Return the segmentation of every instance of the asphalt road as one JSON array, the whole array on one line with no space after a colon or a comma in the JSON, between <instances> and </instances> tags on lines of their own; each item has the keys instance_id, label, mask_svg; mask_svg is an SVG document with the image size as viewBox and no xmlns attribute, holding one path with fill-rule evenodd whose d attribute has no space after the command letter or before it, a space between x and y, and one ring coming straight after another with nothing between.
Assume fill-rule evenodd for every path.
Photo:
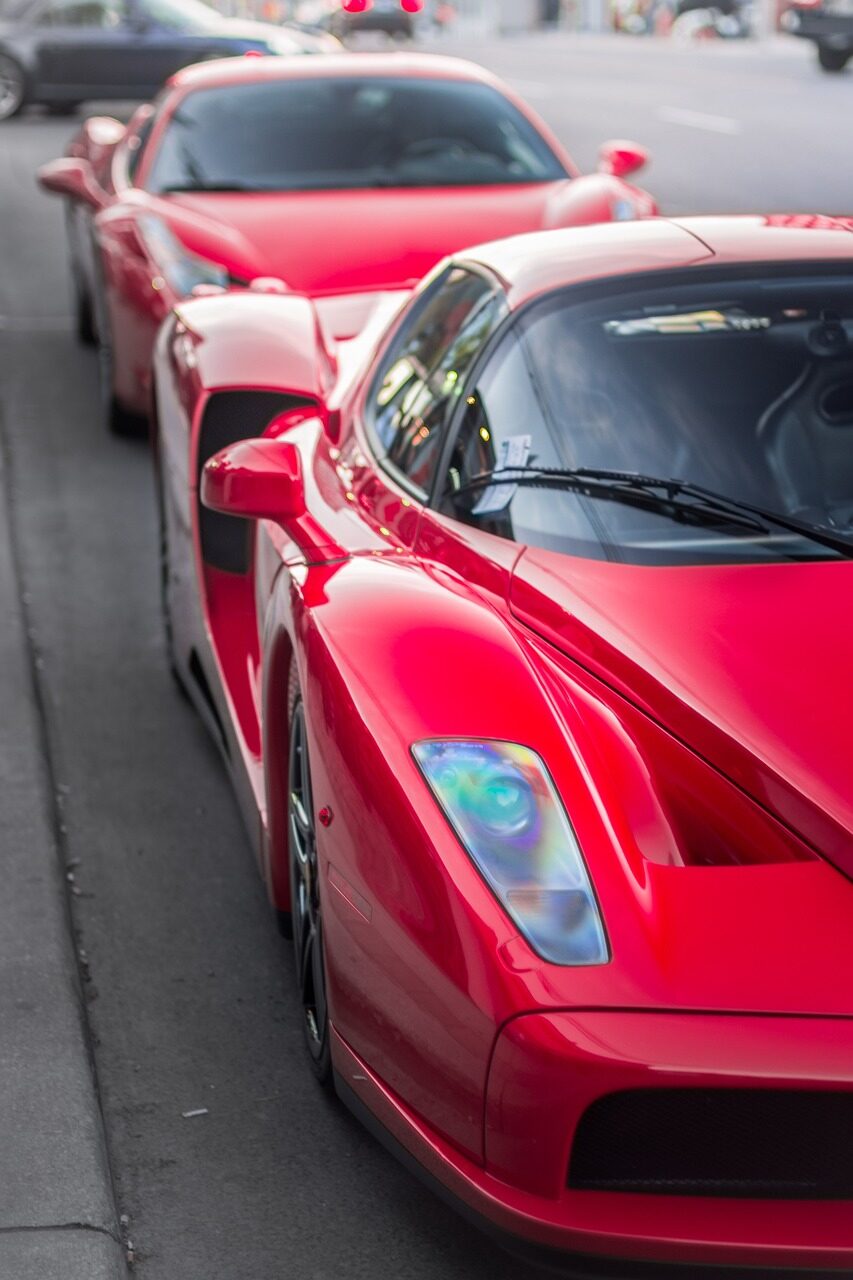
<instances>
[{"instance_id":1,"label":"asphalt road","mask_svg":"<svg viewBox=\"0 0 853 1280\"><path fill-rule=\"evenodd\" d=\"M38 163L61 153L73 126L34 114L0 127L0 422L10 463L15 534L48 722L51 765L59 787L78 939L88 965L89 1010L119 1206L145 1280L398 1279L525 1280L534 1274L505 1256L423 1190L343 1109L318 1091L304 1066L287 949L275 932L218 755L167 675L158 617L153 482L145 445L108 439L99 423L94 356L72 338L61 208L38 193L31 178ZM538 36L469 50L520 85L584 165L593 161L597 141L612 135L636 136L656 152L648 182L666 209L852 209L853 77L821 78L800 46L671 50L628 39L577 41Z\"/></svg>"}]
</instances>

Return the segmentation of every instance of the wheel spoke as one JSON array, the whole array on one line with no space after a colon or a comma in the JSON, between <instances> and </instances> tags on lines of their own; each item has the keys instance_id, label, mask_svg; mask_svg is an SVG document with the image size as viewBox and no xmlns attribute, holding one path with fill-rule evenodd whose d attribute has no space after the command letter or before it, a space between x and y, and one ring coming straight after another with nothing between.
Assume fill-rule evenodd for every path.
<instances>
[{"instance_id":1,"label":"wheel spoke","mask_svg":"<svg viewBox=\"0 0 853 1280\"><path fill-rule=\"evenodd\" d=\"M291 803L291 811L301 837L306 843L311 830L309 817L305 809L299 794L293 790L290 797Z\"/></svg>"}]
</instances>

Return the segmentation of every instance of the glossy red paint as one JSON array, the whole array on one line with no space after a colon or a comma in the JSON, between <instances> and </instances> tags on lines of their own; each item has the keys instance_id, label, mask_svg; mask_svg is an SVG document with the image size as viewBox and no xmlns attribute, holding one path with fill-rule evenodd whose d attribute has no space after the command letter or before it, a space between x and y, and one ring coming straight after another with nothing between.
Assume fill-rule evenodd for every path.
<instances>
[{"instance_id":1,"label":"glossy red paint","mask_svg":"<svg viewBox=\"0 0 853 1280\"><path fill-rule=\"evenodd\" d=\"M622 1090L680 1088L853 1092L852 813L845 762L853 705L844 637L852 630L849 562L663 568L590 561L520 546L437 513L376 459L363 422L364 401L401 309L399 294L323 301L249 293L184 302L160 332L155 359L158 455L169 557L168 589L175 664L223 744L273 904L290 907L287 839L288 691L295 673L303 694L311 762L333 1056L338 1084L461 1202L498 1229L560 1251L669 1262L775 1266L852 1271L853 1219L850 1200L768 1199L577 1190L567 1184L577 1124L591 1102ZM536 955L478 874L428 790L411 752L416 741L460 737L518 742L540 754L568 811L596 890L612 953L606 965L555 966ZM829 219L812 228L755 219L705 219L580 229L481 246L458 258L490 272L514 308L546 289L674 269L694 279L710 264L777 261L853 263L853 235ZM230 504L218 474L228 469L264 497L244 534L242 567L223 570L205 531L199 493L222 511ZM235 395L231 445L204 468L208 409ZM303 401L249 427L252 395L274 391ZM300 503L289 507L299 473L313 540L306 548ZM270 458L285 467L278 506L271 488ZM360 336L335 343L329 333L360 328ZM245 516L255 498L230 502Z\"/></svg>"},{"instance_id":2,"label":"glossy red paint","mask_svg":"<svg viewBox=\"0 0 853 1280\"><path fill-rule=\"evenodd\" d=\"M104 116L88 119L69 147L69 159L44 166L38 177L44 189L65 196L73 212L70 249L76 277L97 312L112 353L112 392L122 409L145 416L150 408L150 364L156 329L179 298L165 268L162 248L144 233L145 219L154 218L171 231L185 250L224 270L235 290L267 277L279 277L290 290L312 296L410 288L445 255L479 240L537 229L656 214L653 197L623 181L610 161L601 172L582 177L558 141L518 95L480 67L457 59L409 54L363 54L356 58L341 56L235 58L189 67L172 78L152 124L152 107L141 107L126 128ZM155 194L146 187L151 165L172 116L190 94L205 88L341 76L394 76L488 83L512 101L546 140L569 176L564 180L504 186L240 194L224 192ZM641 149L620 142L613 156L622 156L622 174L635 171L647 156ZM635 162L623 167L629 151Z\"/></svg>"}]
</instances>

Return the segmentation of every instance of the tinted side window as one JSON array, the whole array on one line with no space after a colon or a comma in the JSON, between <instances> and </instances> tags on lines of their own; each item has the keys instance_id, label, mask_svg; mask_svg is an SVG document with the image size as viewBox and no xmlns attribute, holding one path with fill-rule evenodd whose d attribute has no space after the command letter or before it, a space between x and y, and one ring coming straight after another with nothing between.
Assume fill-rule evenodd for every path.
<instances>
[{"instance_id":1,"label":"tinted side window","mask_svg":"<svg viewBox=\"0 0 853 1280\"><path fill-rule=\"evenodd\" d=\"M506 538L543 544L540 532L555 523L571 526L578 517L576 502L570 501L568 514L563 508L563 495L547 489L519 488L510 483L478 484L493 472L505 472L515 466L557 468L566 465L559 443L541 409L528 361L516 330L507 336L468 391L453 445L448 472L438 496L439 506L452 516Z\"/></svg>"},{"instance_id":2,"label":"tinted side window","mask_svg":"<svg viewBox=\"0 0 853 1280\"><path fill-rule=\"evenodd\" d=\"M124 16L124 7L120 0L54 0L42 12L38 20L38 26L109 29L120 26Z\"/></svg>"},{"instance_id":3,"label":"tinted side window","mask_svg":"<svg viewBox=\"0 0 853 1280\"><path fill-rule=\"evenodd\" d=\"M429 492L449 416L465 386L465 374L504 310L503 298L486 279L458 267L449 272L400 334L386 360L368 417L383 455L424 493Z\"/></svg>"}]
</instances>

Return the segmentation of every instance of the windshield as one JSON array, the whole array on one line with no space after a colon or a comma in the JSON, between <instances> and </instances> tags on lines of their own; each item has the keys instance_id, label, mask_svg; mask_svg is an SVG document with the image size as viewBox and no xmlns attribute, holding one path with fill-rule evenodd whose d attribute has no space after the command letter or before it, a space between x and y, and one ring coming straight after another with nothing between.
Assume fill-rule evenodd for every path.
<instances>
[{"instance_id":1,"label":"windshield","mask_svg":"<svg viewBox=\"0 0 853 1280\"><path fill-rule=\"evenodd\" d=\"M187 96L169 122L149 179L149 189L160 192L178 189L296 190L483 185L550 181L568 176L548 146L522 114L497 91L484 84L444 79L338 76L322 79L298 78L201 90Z\"/></svg>"},{"instance_id":2,"label":"windshield","mask_svg":"<svg viewBox=\"0 0 853 1280\"><path fill-rule=\"evenodd\" d=\"M440 494L446 512L504 537L573 554L639 563L673 564L837 558L853 540L853 281L828 277L730 281L617 298L589 306L571 305L566 294L532 306L489 359L475 383L464 388L464 412ZM629 483L637 476L683 482L682 488ZM749 515L756 510L793 519L788 527ZM594 484L563 473L579 468L598 471ZM832 537L809 538L810 528L832 531Z\"/></svg>"}]
</instances>

